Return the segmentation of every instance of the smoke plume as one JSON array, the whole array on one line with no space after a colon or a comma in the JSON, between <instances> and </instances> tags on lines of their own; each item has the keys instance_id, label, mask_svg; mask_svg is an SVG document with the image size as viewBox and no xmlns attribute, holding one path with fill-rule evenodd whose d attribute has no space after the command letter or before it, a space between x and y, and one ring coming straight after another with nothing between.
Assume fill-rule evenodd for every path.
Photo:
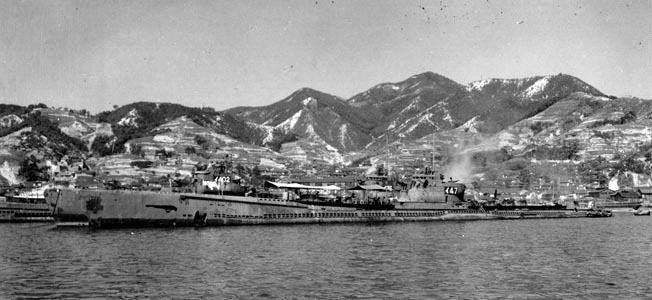
<instances>
[{"instance_id":1,"label":"smoke plume","mask_svg":"<svg viewBox=\"0 0 652 300\"><path fill-rule=\"evenodd\" d=\"M446 179L447 180L452 177L452 179L467 184L471 183L475 168L472 162L472 151L460 151L455 154L452 159L451 163L447 165L442 167L443 173Z\"/></svg>"}]
</instances>

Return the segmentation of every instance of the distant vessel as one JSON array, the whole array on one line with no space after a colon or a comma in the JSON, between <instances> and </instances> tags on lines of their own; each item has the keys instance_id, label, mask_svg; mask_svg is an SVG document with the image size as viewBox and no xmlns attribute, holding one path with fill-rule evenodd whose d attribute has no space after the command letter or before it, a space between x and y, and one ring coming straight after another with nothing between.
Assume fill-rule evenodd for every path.
<instances>
[{"instance_id":1,"label":"distant vessel","mask_svg":"<svg viewBox=\"0 0 652 300\"><path fill-rule=\"evenodd\" d=\"M428 187L429 193L437 191L436 195L414 201L405 201L369 195L386 191L383 187L359 186L364 197L347 199L307 197L305 191L325 189L322 187L314 187L297 184L266 183L277 192L247 190L240 187L228 176L216 176L218 180L213 182L201 180L202 184L195 187L196 193L170 193L146 191L70 189L51 189L46 192L46 200L53 208L53 214L59 226L89 226L97 228L116 227L161 227L282 224L416 221L517 219L541 218L604 217L611 215L584 210L574 210L557 207L553 209L510 208L487 210L473 202L464 200L465 185L457 182L435 183Z\"/></svg>"},{"instance_id":2,"label":"distant vessel","mask_svg":"<svg viewBox=\"0 0 652 300\"><path fill-rule=\"evenodd\" d=\"M44 189L34 189L14 195L7 195L0 197L0 222L46 222L53 221L52 212L52 208L45 200Z\"/></svg>"},{"instance_id":3,"label":"distant vessel","mask_svg":"<svg viewBox=\"0 0 652 300\"><path fill-rule=\"evenodd\" d=\"M641 206L643 202L639 193L631 189L622 189L617 191L613 191L606 188L599 188L589 192L588 197L594 204L593 204L596 209L608 209L614 211L632 211Z\"/></svg>"},{"instance_id":4,"label":"distant vessel","mask_svg":"<svg viewBox=\"0 0 652 300\"><path fill-rule=\"evenodd\" d=\"M640 200L631 199L631 200L616 201L612 200L597 200L595 203L595 207L601 209L620 210L627 211L631 211L636 207L642 205L643 202Z\"/></svg>"}]
</instances>

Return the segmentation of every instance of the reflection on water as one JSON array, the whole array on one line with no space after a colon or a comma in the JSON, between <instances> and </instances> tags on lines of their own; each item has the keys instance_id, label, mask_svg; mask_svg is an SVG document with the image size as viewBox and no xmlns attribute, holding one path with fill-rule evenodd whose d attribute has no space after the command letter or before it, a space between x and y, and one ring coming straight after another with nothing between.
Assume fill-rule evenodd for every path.
<instances>
[{"instance_id":1,"label":"reflection on water","mask_svg":"<svg viewBox=\"0 0 652 300\"><path fill-rule=\"evenodd\" d=\"M652 217L621 216L607 219L576 219L368 224L259 226L189 229L140 229L99 231L86 229L55 230L48 224L0 224L0 298L45 299L72 298L153 298L210 299L223 298L246 299L256 298L287 299L321 298L390 299L645 299L652 295L650 284L652 277Z\"/></svg>"}]
</instances>

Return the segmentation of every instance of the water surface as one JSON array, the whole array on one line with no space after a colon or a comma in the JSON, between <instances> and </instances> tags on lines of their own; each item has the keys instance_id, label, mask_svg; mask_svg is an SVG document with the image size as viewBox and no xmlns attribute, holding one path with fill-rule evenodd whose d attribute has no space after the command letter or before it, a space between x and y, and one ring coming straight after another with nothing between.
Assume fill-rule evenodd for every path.
<instances>
[{"instance_id":1,"label":"water surface","mask_svg":"<svg viewBox=\"0 0 652 300\"><path fill-rule=\"evenodd\" d=\"M652 295L650 284L652 277L652 217L632 217L628 214L606 219L565 219L407 223L251 226L206 228L102 230L78 229L53 229L51 224L0 224L0 298L15 299L117 298L122 299L142 298L211 299L575 299L649 299Z\"/></svg>"}]
</instances>

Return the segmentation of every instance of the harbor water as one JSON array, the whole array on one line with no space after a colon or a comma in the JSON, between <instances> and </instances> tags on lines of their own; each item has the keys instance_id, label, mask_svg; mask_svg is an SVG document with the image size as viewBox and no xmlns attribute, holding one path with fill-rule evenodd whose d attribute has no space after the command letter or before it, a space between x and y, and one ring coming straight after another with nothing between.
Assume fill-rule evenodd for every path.
<instances>
[{"instance_id":1,"label":"harbor water","mask_svg":"<svg viewBox=\"0 0 652 300\"><path fill-rule=\"evenodd\" d=\"M54 229L52 224L0 224L0 299L334 299L649 299L652 294L652 217L636 217L622 214L612 218L402 223L252 226L199 228L95 230L86 228Z\"/></svg>"}]
</instances>

